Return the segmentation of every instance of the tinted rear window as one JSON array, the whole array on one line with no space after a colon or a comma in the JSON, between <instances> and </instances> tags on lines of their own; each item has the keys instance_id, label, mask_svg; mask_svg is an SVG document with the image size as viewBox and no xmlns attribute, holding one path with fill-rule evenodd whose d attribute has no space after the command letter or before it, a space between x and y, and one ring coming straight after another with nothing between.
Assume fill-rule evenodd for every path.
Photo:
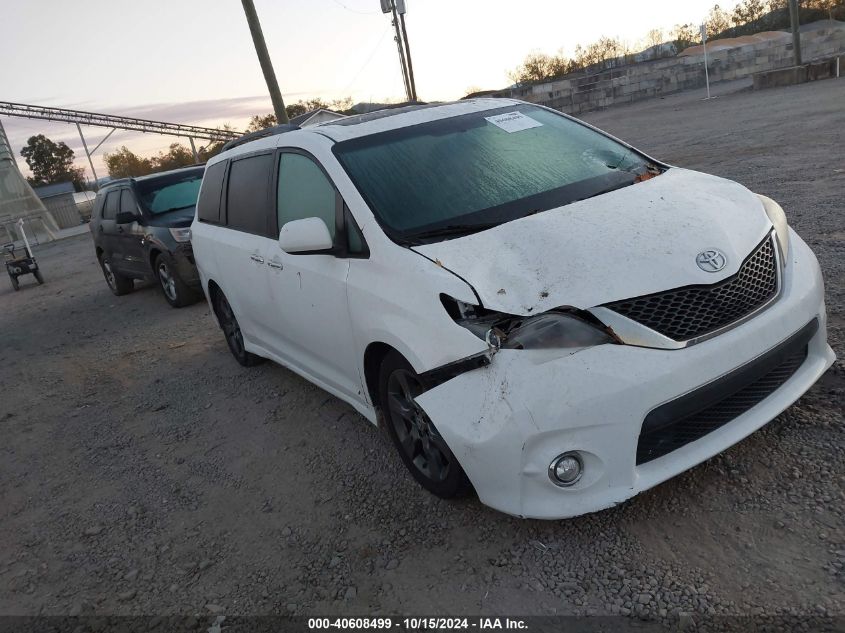
<instances>
[{"instance_id":1,"label":"tinted rear window","mask_svg":"<svg viewBox=\"0 0 845 633\"><path fill-rule=\"evenodd\" d=\"M192 207L196 205L204 169L193 169L184 171L176 172L137 181L135 186L138 193L140 203L148 212L155 215Z\"/></svg>"},{"instance_id":2,"label":"tinted rear window","mask_svg":"<svg viewBox=\"0 0 845 633\"><path fill-rule=\"evenodd\" d=\"M270 236L271 233L269 229L271 212L269 189L273 159L273 155L268 153L232 161L229 172L227 199L227 225L231 228L256 234Z\"/></svg>"},{"instance_id":3,"label":"tinted rear window","mask_svg":"<svg viewBox=\"0 0 845 633\"><path fill-rule=\"evenodd\" d=\"M201 221L216 223L220 223L220 205L223 182L227 161L221 161L207 168L203 179L198 202L198 216Z\"/></svg>"}]
</instances>

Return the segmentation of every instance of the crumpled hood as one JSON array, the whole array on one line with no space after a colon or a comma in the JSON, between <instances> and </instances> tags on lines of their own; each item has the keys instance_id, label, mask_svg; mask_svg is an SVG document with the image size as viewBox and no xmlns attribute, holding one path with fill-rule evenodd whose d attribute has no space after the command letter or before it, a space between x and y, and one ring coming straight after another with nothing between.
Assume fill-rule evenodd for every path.
<instances>
[{"instance_id":1,"label":"crumpled hood","mask_svg":"<svg viewBox=\"0 0 845 633\"><path fill-rule=\"evenodd\" d=\"M733 181L674 167L656 178L599 196L533 215L472 235L417 247L413 249L463 278L475 289L485 308L520 315L534 314L563 305L585 309L613 301L692 284L711 284L736 273L742 262L772 227L758 196ZM696 254L713 247L726 254L727 263L719 273L703 272L696 263Z\"/></svg>"}]
</instances>

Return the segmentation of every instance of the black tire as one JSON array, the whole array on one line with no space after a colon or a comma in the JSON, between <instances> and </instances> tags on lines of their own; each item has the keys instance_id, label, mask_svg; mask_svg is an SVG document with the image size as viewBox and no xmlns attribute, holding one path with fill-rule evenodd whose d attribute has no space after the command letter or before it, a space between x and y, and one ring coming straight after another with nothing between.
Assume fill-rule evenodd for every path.
<instances>
[{"instance_id":1,"label":"black tire","mask_svg":"<svg viewBox=\"0 0 845 633\"><path fill-rule=\"evenodd\" d=\"M99 261L106 281L109 288L115 295L120 296L130 293L134 290L134 283L133 279L121 275L113 271L110 260L105 254L100 256Z\"/></svg>"},{"instance_id":2,"label":"black tire","mask_svg":"<svg viewBox=\"0 0 845 633\"><path fill-rule=\"evenodd\" d=\"M473 489L465 473L446 443L424 411L415 403L414 398L427 390L408 362L398 352L390 351L382 363L379 375L379 386L380 402L388 432L404 463L416 481L439 498L451 498L464 495Z\"/></svg>"},{"instance_id":3,"label":"black tire","mask_svg":"<svg viewBox=\"0 0 845 633\"><path fill-rule=\"evenodd\" d=\"M19 281L18 281L17 277L10 274L9 276L10 278L11 284L14 290L18 291L20 287Z\"/></svg>"},{"instance_id":4,"label":"black tire","mask_svg":"<svg viewBox=\"0 0 845 633\"><path fill-rule=\"evenodd\" d=\"M172 307L179 308L195 303L199 298L198 293L192 288L185 283L179 275L172 257L167 253L161 253L156 257L155 264L155 271L160 287L165 298Z\"/></svg>"},{"instance_id":5,"label":"black tire","mask_svg":"<svg viewBox=\"0 0 845 633\"><path fill-rule=\"evenodd\" d=\"M40 270L36 269L33 273L34 276L38 284L41 285L44 283L44 280Z\"/></svg>"},{"instance_id":6,"label":"black tire","mask_svg":"<svg viewBox=\"0 0 845 633\"><path fill-rule=\"evenodd\" d=\"M247 367L255 366L265 361L265 359L245 350L244 346L243 337L239 325L232 309L222 292L216 292L214 298L214 309L227 343L232 354L240 365Z\"/></svg>"}]
</instances>

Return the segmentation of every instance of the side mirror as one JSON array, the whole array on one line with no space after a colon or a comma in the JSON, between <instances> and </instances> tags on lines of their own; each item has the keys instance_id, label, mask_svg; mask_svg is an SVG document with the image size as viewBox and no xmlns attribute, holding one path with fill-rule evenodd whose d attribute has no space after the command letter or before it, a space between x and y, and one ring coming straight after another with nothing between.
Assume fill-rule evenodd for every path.
<instances>
[{"instance_id":1,"label":"side mirror","mask_svg":"<svg viewBox=\"0 0 845 633\"><path fill-rule=\"evenodd\" d=\"M279 244L282 250L289 254L304 253L329 252L334 246L332 237L324 221L316 217L312 217L288 222L282 226L279 237Z\"/></svg>"},{"instance_id":2,"label":"side mirror","mask_svg":"<svg viewBox=\"0 0 845 633\"><path fill-rule=\"evenodd\" d=\"M138 220L138 216L131 212L127 212L118 212L115 217L115 222L118 224L128 224Z\"/></svg>"}]
</instances>

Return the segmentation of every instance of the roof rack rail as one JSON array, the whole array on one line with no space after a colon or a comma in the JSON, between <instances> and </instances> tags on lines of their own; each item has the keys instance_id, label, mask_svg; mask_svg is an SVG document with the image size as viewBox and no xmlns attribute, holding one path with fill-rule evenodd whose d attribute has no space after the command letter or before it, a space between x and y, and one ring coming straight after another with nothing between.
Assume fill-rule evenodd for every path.
<instances>
[{"instance_id":1,"label":"roof rack rail","mask_svg":"<svg viewBox=\"0 0 845 633\"><path fill-rule=\"evenodd\" d=\"M299 125L283 124L259 130L255 132L249 133L228 142L222 148L221 153L251 141L300 129Z\"/></svg>"}]
</instances>

